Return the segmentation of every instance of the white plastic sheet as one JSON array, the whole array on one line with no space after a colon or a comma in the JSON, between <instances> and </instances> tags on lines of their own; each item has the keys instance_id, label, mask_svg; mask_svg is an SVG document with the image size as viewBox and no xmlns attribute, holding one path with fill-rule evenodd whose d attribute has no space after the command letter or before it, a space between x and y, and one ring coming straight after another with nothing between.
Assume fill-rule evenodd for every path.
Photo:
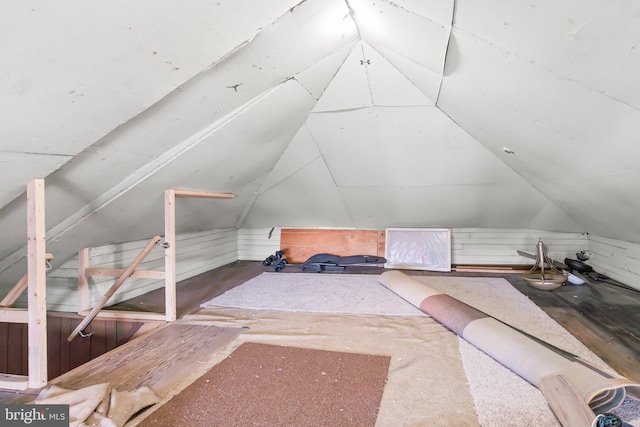
<instances>
[{"instance_id":1,"label":"white plastic sheet","mask_svg":"<svg viewBox=\"0 0 640 427\"><path fill-rule=\"evenodd\" d=\"M409 229L400 229L388 228L386 232L386 242L385 257L387 261L384 267L391 268L410 269L440 271L451 271L451 229L441 228Z\"/></svg>"}]
</instances>

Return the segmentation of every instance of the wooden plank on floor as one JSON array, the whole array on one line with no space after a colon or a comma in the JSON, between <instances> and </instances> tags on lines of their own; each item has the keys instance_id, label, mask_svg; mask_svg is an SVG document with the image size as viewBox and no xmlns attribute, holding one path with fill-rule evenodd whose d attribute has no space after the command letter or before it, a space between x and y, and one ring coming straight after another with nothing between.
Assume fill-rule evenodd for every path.
<instances>
[{"instance_id":1,"label":"wooden plank on floor","mask_svg":"<svg viewBox=\"0 0 640 427\"><path fill-rule=\"evenodd\" d=\"M521 276L509 275L508 280L518 289L584 344L617 372L633 381L640 381L640 313L637 309L640 298L638 293L603 284L593 285L586 284L578 286L566 285L551 291L538 290L525 283Z\"/></svg>"},{"instance_id":2,"label":"wooden plank on floor","mask_svg":"<svg viewBox=\"0 0 640 427\"><path fill-rule=\"evenodd\" d=\"M65 388L76 389L104 382L108 382L119 390L133 390L145 385L151 388L158 396L163 397L173 390L183 388L194 379L193 374L204 366L211 360L214 353L235 339L244 330L240 328L221 328L208 324L191 324L176 322L160 327L141 337L135 339L55 379L51 383ZM203 370L198 376L203 375Z\"/></svg>"},{"instance_id":3,"label":"wooden plank on floor","mask_svg":"<svg viewBox=\"0 0 640 427\"><path fill-rule=\"evenodd\" d=\"M640 382L640 360L638 360L638 352L621 344L615 335L607 333L596 323L594 323L583 317L570 313L566 309L554 308L548 308L544 310L562 326L578 339L585 344L606 363L614 369L618 373L632 380Z\"/></svg>"}]
</instances>

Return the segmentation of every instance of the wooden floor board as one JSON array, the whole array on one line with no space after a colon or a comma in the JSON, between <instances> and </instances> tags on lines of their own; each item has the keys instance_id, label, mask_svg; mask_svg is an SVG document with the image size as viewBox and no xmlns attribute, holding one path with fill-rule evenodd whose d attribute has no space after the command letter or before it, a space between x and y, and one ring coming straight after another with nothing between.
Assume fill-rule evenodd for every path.
<instances>
[{"instance_id":1,"label":"wooden floor board","mask_svg":"<svg viewBox=\"0 0 640 427\"><path fill-rule=\"evenodd\" d=\"M551 291L538 290L527 284L522 278L512 277L511 283L578 339L619 373L633 380L640 382L640 309L640 292L625 289L603 282L580 285L566 285Z\"/></svg>"},{"instance_id":2,"label":"wooden floor board","mask_svg":"<svg viewBox=\"0 0 640 427\"><path fill-rule=\"evenodd\" d=\"M219 328L213 325L193 324L174 322L158 328L107 353L57 378L50 383L64 388L79 389L90 385L107 382L120 391L134 390L142 386L149 386L159 397L164 397L177 389L184 388L195 375L205 373L202 369L211 359L215 352L234 339L243 330L236 328Z\"/></svg>"}]
</instances>

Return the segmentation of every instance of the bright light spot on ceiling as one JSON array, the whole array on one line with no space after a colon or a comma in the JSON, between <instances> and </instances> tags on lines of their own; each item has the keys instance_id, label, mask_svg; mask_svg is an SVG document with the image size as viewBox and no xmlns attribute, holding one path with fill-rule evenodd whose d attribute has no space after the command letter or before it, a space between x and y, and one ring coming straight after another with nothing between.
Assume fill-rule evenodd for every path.
<instances>
[{"instance_id":1,"label":"bright light spot on ceiling","mask_svg":"<svg viewBox=\"0 0 640 427\"><path fill-rule=\"evenodd\" d=\"M388 33L388 26L383 14L379 7L374 4L370 4L366 2L352 2L350 4L354 11L353 18L357 24L356 24L359 29L361 34L367 34L365 33L375 34L380 37L386 37Z\"/></svg>"},{"instance_id":2,"label":"bright light spot on ceiling","mask_svg":"<svg viewBox=\"0 0 640 427\"><path fill-rule=\"evenodd\" d=\"M351 36L357 32L357 28L355 23L348 10L343 3L338 6L325 9L321 17L319 17L318 26L320 32L328 37L335 37L337 36L343 38Z\"/></svg>"}]
</instances>

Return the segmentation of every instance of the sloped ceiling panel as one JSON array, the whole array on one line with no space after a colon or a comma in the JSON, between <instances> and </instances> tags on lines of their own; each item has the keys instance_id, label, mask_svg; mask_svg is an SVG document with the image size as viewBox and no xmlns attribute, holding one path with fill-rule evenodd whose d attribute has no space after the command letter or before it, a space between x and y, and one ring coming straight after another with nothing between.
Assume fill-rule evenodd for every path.
<instances>
[{"instance_id":1,"label":"sloped ceiling panel","mask_svg":"<svg viewBox=\"0 0 640 427\"><path fill-rule=\"evenodd\" d=\"M0 49L3 59L3 71L0 75L0 92L3 98L0 104L0 129L3 178L0 185L0 207L4 206L24 191L27 182L36 177L46 177L78 153L115 128L139 114L176 88L216 62L230 51L253 37L261 27L268 25L295 5L298 1L284 0L269 1L269 7L263 7L250 0L239 0L231 2L191 2L183 4L142 0L133 3L121 0L105 3L67 2L63 7L45 1L4 3L0 15ZM229 14L242 16L242 19L228 19ZM22 170L29 170L29 177L22 177Z\"/></svg>"},{"instance_id":2,"label":"sloped ceiling panel","mask_svg":"<svg viewBox=\"0 0 640 427\"><path fill-rule=\"evenodd\" d=\"M462 130L436 107L391 108L375 107L348 112L312 114L307 124L358 227L386 227L389 221L398 221L397 226L442 226L453 223L467 227L472 216L485 227L527 227L546 203L545 197ZM572 231L582 230L576 222L560 211L554 211L554 215L546 215L545 229L553 229L560 223ZM389 214L394 210L384 206L389 203L399 207L420 204L422 208L410 209L401 214L403 221Z\"/></svg>"},{"instance_id":3,"label":"sloped ceiling panel","mask_svg":"<svg viewBox=\"0 0 640 427\"><path fill-rule=\"evenodd\" d=\"M265 191L276 185L296 172L310 164L310 163L321 155L306 125L301 127L280 157L273 168L269 173L262 186L262 190Z\"/></svg>"},{"instance_id":4,"label":"sloped ceiling panel","mask_svg":"<svg viewBox=\"0 0 640 427\"><path fill-rule=\"evenodd\" d=\"M420 91L412 81L402 74L388 61L367 44L362 43L363 62L367 75L367 79L369 83L373 105L388 106L409 106L430 105L434 104L433 98ZM371 62L375 62L376 66L370 66Z\"/></svg>"},{"instance_id":5,"label":"sloped ceiling panel","mask_svg":"<svg viewBox=\"0 0 640 427\"><path fill-rule=\"evenodd\" d=\"M591 233L618 238L639 239L640 231L628 229L626 215L636 210L636 202L629 199L628 195L636 191L640 166L634 160L640 153L640 146L630 143L640 131L640 110L539 65L461 30L454 30L450 46L450 54L438 105L469 133L558 206L584 224L601 225L590 229ZM595 193L602 202L587 209L582 201L589 195L593 201ZM613 199L622 200L626 197L628 201L614 208L606 203ZM504 148L509 149L513 154L505 153ZM604 192L592 192L597 188Z\"/></svg>"},{"instance_id":6,"label":"sloped ceiling panel","mask_svg":"<svg viewBox=\"0 0 640 427\"><path fill-rule=\"evenodd\" d=\"M340 50L326 57L322 58L314 64L296 74L295 77L316 99L319 99L327 87L329 80L330 82L354 47L355 42L350 43Z\"/></svg>"},{"instance_id":7,"label":"sloped ceiling panel","mask_svg":"<svg viewBox=\"0 0 640 427\"><path fill-rule=\"evenodd\" d=\"M90 7L75 0L55 8L44 2L4 6L0 18L0 41L5 67L0 77L2 123L0 225L6 243L0 249L0 274L17 272L15 260L24 255L24 189L28 180L41 175L47 179L47 232L58 263L68 260L82 246L150 237L162 223L162 193L167 187L235 192L238 198L230 201L183 201L178 210L180 230L235 226L252 227L288 226L349 227L426 226L530 228L564 231L587 231L609 237L640 241L637 225L639 170L639 91L632 83L640 72L636 44L639 38L638 6L630 0L607 3L588 1L517 3L505 1L437 0L322 0L286 1L226 0L180 4L118 1Z\"/></svg>"},{"instance_id":8,"label":"sloped ceiling panel","mask_svg":"<svg viewBox=\"0 0 640 427\"><path fill-rule=\"evenodd\" d=\"M414 62L410 59L398 54L391 50L377 46L375 49L407 79L435 104L437 101L442 79L442 72L435 72Z\"/></svg>"},{"instance_id":9,"label":"sloped ceiling panel","mask_svg":"<svg viewBox=\"0 0 640 427\"><path fill-rule=\"evenodd\" d=\"M309 160L318 150L332 180L322 180L326 187L318 192L320 181L313 184L313 192L320 194L333 194L337 190L349 212L346 222L332 225L351 227L387 227L393 220L404 226L440 226L446 223L468 226L473 218L485 227L529 227L533 221L547 229L555 229L562 224L563 230L580 231L582 227L543 197L539 191L524 180L497 156L485 148L434 105L434 101L379 50L370 45L368 39L356 45L321 97L306 123L303 141L309 148ZM302 212L297 199L287 202L275 189L286 184L279 182L260 194L255 205L265 206L283 204L289 211ZM270 178L292 176L281 172L295 170L298 178L311 166L302 161L290 163L282 158ZM281 218L269 225L251 211L247 218L252 226L286 225ZM379 207L396 201L399 206L407 206L407 212L399 220L391 214L396 210ZM424 18L403 8L394 7L391 13L406 14L423 23ZM409 209L410 204L429 205L431 211L437 206L437 212L427 212L423 208ZM358 14L358 3L351 3L356 22L363 17ZM452 197L447 201L447 194L470 194L469 198ZM429 21L430 25L446 30L448 36L449 27ZM380 16L389 12L385 5L380 11L374 8ZM390 56L397 62L402 56L396 53ZM360 34L366 33L359 22ZM423 31L419 36L430 38ZM319 167L314 160L314 170ZM392 19L384 21L388 26ZM425 58L418 59L429 64Z\"/></svg>"},{"instance_id":10,"label":"sloped ceiling panel","mask_svg":"<svg viewBox=\"0 0 640 427\"><path fill-rule=\"evenodd\" d=\"M453 1L442 1L435 7L435 1L418 7L418 2L388 2L384 1L372 2L368 0L348 0L353 12L353 17L358 27L361 38L370 44L392 50L437 73L441 73L443 69L452 19L453 7Z\"/></svg>"},{"instance_id":11,"label":"sloped ceiling panel","mask_svg":"<svg viewBox=\"0 0 640 427\"><path fill-rule=\"evenodd\" d=\"M375 107L347 112L311 114L307 124L338 185L376 186L393 185L439 185L456 184L480 186L512 180L514 176L512 171L458 127L436 107L405 107L401 108Z\"/></svg>"},{"instance_id":12,"label":"sloped ceiling panel","mask_svg":"<svg viewBox=\"0 0 640 427\"><path fill-rule=\"evenodd\" d=\"M79 248L95 245L98 241L106 243L140 239L158 234L163 234L164 227L163 192L168 188L208 191L229 192L236 194L237 199L217 201L178 201L176 231L185 232L218 228L234 227L257 188L255 184L264 177L278 160L315 102L314 98L294 80L289 80L251 107L237 116L225 126L215 132L205 135L190 145L189 149L174 155L168 163L161 168L155 168L140 176L133 188L104 196L48 231L49 240L48 249L62 256L75 254Z\"/></svg>"},{"instance_id":13,"label":"sloped ceiling panel","mask_svg":"<svg viewBox=\"0 0 640 427\"><path fill-rule=\"evenodd\" d=\"M371 105L372 101L371 89L368 83L360 42L351 52L319 99L313 111L325 111L344 110L363 107Z\"/></svg>"},{"instance_id":14,"label":"sloped ceiling panel","mask_svg":"<svg viewBox=\"0 0 640 427\"><path fill-rule=\"evenodd\" d=\"M250 191L251 185L241 186L258 178L252 176L236 184L231 183L232 177L267 173L273 166L289 141L281 140L282 147L265 158L252 158L249 147L264 144L263 134L246 135L234 128L245 148L235 153L238 171L225 167L225 158L216 159L215 153L201 154L197 159L205 159L212 171L221 171L228 174L219 180L200 180L200 175L193 173L192 158L184 155L202 141L222 130L255 106L265 101L273 114L281 114L284 121L272 120L274 129L286 139L293 136L316 99L294 79L328 58L337 55L337 64L341 63L340 52L348 53L345 47L352 45L356 35L352 28L348 35L327 25L327 20L336 15L345 16L349 12L343 1L307 2L289 9L274 23L265 28L247 44L216 65L182 85L152 107L106 136L76 157L74 161L47 178L47 200L55 200L54 208L47 211L48 235L57 250L56 263L63 262L86 243L96 246L108 238L107 242L132 240L151 230L146 225L130 229L112 227L114 219L127 212L127 220L140 221L150 209L150 204L140 203L139 211L132 207L138 199L152 194L155 189L143 185L151 177L160 177L157 184L164 189L183 184L190 189L199 188L209 191ZM21 227L13 227L24 222L24 199L18 199L0 220L0 225L16 235L11 236L12 244L2 248L0 272L23 256L25 242ZM304 97L294 97L283 103L274 95L282 84L297 86ZM225 215L223 221L216 220L215 226L234 226L247 205L238 207L236 215ZM268 114L241 124L247 129L260 129ZM328 82L337 70L326 66L314 78ZM98 221L86 221L93 217L105 219L110 231L101 232ZM238 199L250 204L251 198L239 193ZM252 169L250 165L261 163L259 170ZM171 164L171 173L161 173ZM205 219L208 210L201 208ZM295 41L291 41L291 34L296 34ZM95 173L98 168L105 173Z\"/></svg>"},{"instance_id":15,"label":"sloped ceiling panel","mask_svg":"<svg viewBox=\"0 0 640 427\"><path fill-rule=\"evenodd\" d=\"M459 227L477 227L520 228L521 224L531 222L546 199L539 193L528 193L526 198L521 197L528 186L516 182L487 186L484 190L476 186L456 186L452 185L420 186L351 187L341 187L340 191L345 200L349 200L348 207L351 214L358 218L357 227L378 228L383 223L388 227L447 227L454 223Z\"/></svg>"},{"instance_id":16,"label":"sloped ceiling panel","mask_svg":"<svg viewBox=\"0 0 640 427\"><path fill-rule=\"evenodd\" d=\"M454 1L424 1L406 0L394 2L370 2L366 0L349 0L352 11L352 15L357 25L361 38L377 52L386 57L389 62L435 103L436 102L444 66L448 41L450 34L454 8ZM367 51L362 59L367 60L366 56L370 51Z\"/></svg>"},{"instance_id":17,"label":"sloped ceiling panel","mask_svg":"<svg viewBox=\"0 0 640 427\"><path fill-rule=\"evenodd\" d=\"M296 227L308 227L311 223L316 227L352 227L356 225L350 215L327 167L322 158L318 157L305 167L297 171L263 193L257 198L249 214L245 220L242 226L251 227L281 226Z\"/></svg>"},{"instance_id":18,"label":"sloped ceiling panel","mask_svg":"<svg viewBox=\"0 0 640 427\"><path fill-rule=\"evenodd\" d=\"M456 26L461 29L502 49L526 59L541 67L570 79L636 108L640 108L640 85L628 85L636 79L640 68L640 4L632 0L616 0L604 3L597 0L574 2L541 2L525 5L505 0L494 0L479 2L471 0L461 0L456 3Z\"/></svg>"}]
</instances>

